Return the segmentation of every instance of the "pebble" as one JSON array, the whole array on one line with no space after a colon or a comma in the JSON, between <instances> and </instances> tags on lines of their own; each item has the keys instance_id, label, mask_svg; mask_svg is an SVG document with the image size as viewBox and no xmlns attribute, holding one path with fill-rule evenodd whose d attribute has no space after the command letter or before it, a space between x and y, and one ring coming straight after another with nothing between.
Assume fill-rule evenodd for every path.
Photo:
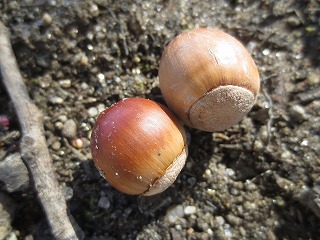
<instances>
[{"instance_id":1,"label":"pebble","mask_svg":"<svg viewBox=\"0 0 320 240\"><path fill-rule=\"evenodd\" d=\"M54 150L59 150L61 148L61 144L60 141L56 141L52 143L51 148Z\"/></svg>"},{"instance_id":2,"label":"pebble","mask_svg":"<svg viewBox=\"0 0 320 240\"><path fill-rule=\"evenodd\" d=\"M43 68L48 68L50 64L50 60L49 60L48 56L38 53L40 54L35 56L35 61L37 65Z\"/></svg>"},{"instance_id":3,"label":"pebble","mask_svg":"<svg viewBox=\"0 0 320 240\"><path fill-rule=\"evenodd\" d=\"M188 206L184 208L184 214L186 215L190 215L196 212L196 207L194 206Z\"/></svg>"},{"instance_id":4,"label":"pebble","mask_svg":"<svg viewBox=\"0 0 320 240\"><path fill-rule=\"evenodd\" d=\"M299 18L295 16L291 16L287 18L287 22L290 26L295 27L297 27L301 25L301 22Z\"/></svg>"},{"instance_id":5,"label":"pebble","mask_svg":"<svg viewBox=\"0 0 320 240\"><path fill-rule=\"evenodd\" d=\"M183 217L184 215L184 210L182 205L178 205L168 208L167 212L166 213L165 217L168 221L168 222L172 224L173 224L174 222L175 224L178 219Z\"/></svg>"},{"instance_id":6,"label":"pebble","mask_svg":"<svg viewBox=\"0 0 320 240\"><path fill-rule=\"evenodd\" d=\"M69 79L61 79L63 80L59 80L59 85L63 88L70 88L71 86L71 80Z\"/></svg>"},{"instance_id":7,"label":"pebble","mask_svg":"<svg viewBox=\"0 0 320 240\"><path fill-rule=\"evenodd\" d=\"M10 125L10 121L8 116L6 115L0 115L0 127L4 127L2 128L7 127Z\"/></svg>"},{"instance_id":8,"label":"pebble","mask_svg":"<svg viewBox=\"0 0 320 240\"><path fill-rule=\"evenodd\" d=\"M293 105L289 110L290 116L291 114L292 120L294 120L296 122L302 122L306 120L307 116L305 111L303 107L299 105Z\"/></svg>"},{"instance_id":9,"label":"pebble","mask_svg":"<svg viewBox=\"0 0 320 240\"><path fill-rule=\"evenodd\" d=\"M228 229L224 229L224 233L225 235L228 239L231 238L232 238L232 232Z\"/></svg>"},{"instance_id":10,"label":"pebble","mask_svg":"<svg viewBox=\"0 0 320 240\"><path fill-rule=\"evenodd\" d=\"M192 186L194 186L195 185L197 181L196 178L192 177L191 177L187 179L187 182Z\"/></svg>"},{"instance_id":11,"label":"pebble","mask_svg":"<svg viewBox=\"0 0 320 240\"><path fill-rule=\"evenodd\" d=\"M109 209L111 204L110 203L110 202L107 197L104 196L100 198L98 202L98 206L101 208L106 210Z\"/></svg>"},{"instance_id":12,"label":"pebble","mask_svg":"<svg viewBox=\"0 0 320 240\"><path fill-rule=\"evenodd\" d=\"M187 234L190 235L192 235L194 233L194 229L192 228L188 228L187 230Z\"/></svg>"},{"instance_id":13,"label":"pebble","mask_svg":"<svg viewBox=\"0 0 320 240\"><path fill-rule=\"evenodd\" d=\"M99 9L97 5L93 3L92 3L89 8L89 10L92 16L96 16L95 17L99 15Z\"/></svg>"},{"instance_id":14,"label":"pebble","mask_svg":"<svg viewBox=\"0 0 320 240\"><path fill-rule=\"evenodd\" d=\"M101 103L97 105L97 110L98 108L99 113L106 109L105 105Z\"/></svg>"},{"instance_id":15,"label":"pebble","mask_svg":"<svg viewBox=\"0 0 320 240\"><path fill-rule=\"evenodd\" d=\"M221 226L225 224L225 220L222 216L218 216L214 219L217 221L218 225L220 225Z\"/></svg>"},{"instance_id":16,"label":"pebble","mask_svg":"<svg viewBox=\"0 0 320 240\"><path fill-rule=\"evenodd\" d=\"M11 193L13 192L20 191L26 189L29 185L29 176L28 171L26 167L21 158L20 153L16 153L9 155L4 159L0 162L0 180L4 183L4 187L6 191Z\"/></svg>"},{"instance_id":17,"label":"pebble","mask_svg":"<svg viewBox=\"0 0 320 240\"><path fill-rule=\"evenodd\" d=\"M318 70L315 71L310 73L307 78L308 83L314 86L319 86L320 82L320 77L319 79L320 73L319 67Z\"/></svg>"},{"instance_id":18,"label":"pebble","mask_svg":"<svg viewBox=\"0 0 320 240\"><path fill-rule=\"evenodd\" d=\"M64 125L62 122L59 121L54 124L54 125L57 131L58 130L62 130Z\"/></svg>"},{"instance_id":19,"label":"pebble","mask_svg":"<svg viewBox=\"0 0 320 240\"><path fill-rule=\"evenodd\" d=\"M42 15L42 19L41 20L43 21L44 25L48 26L51 25L51 24L53 20L51 15L47 13L45 13Z\"/></svg>"},{"instance_id":20,"label":"pebble","mask_svg":"<svg viewBox=\"0 0 320 240\"><path fill-rule=\"evenodd\" d=\"M275 176L276 182L276 183L280 189L281 188L284 191L292 191L294 188L295 184L288 179L282 177L276 174Z\"/></svg>"},{"instance_id":21,"label":"pebble","mask_svg":"<svg viewBox=\"0 0 320 240\"><path fill-rule=\"evenodd\" d=\"M72 146L78 149L82 149L84 146L84 142L83 138L76 138L71 141Z\"/></svg>"},{"instance_id":22,"label":"pebble","mask_svg":"<svg viewBox=\"0 0 320 240\"><path fill-rule=\"evenodd\" d=\"M210 189L207 189L207 194L211 196L215 196L216 194L216 190L212 189L208 188Z\"/></svg>"},{"instance_id":23,"label":"pebble","mask_svg":"<svg viewBox=\"0 0 320 240\"><path fill-rule=\"evenodd\" d=\"M95 107L90 107L87 111L87 112L90 118L91 117L95 117L99 114L99 110Z\"/></svg>"},{"instance_id":24,"label":"pebble","mask_svg":"<svg viewBox=\"0 0 320 240\"><path fill-rule=\"evenodd\" d=\"M207 231L207 233L211 236L215 235L214 234L214 232L210 227Z\"/></svg>"},{"instance_id":25,"label":"pebble","mask_svg":"<svg viewBox=\"0 0 320 240\"><path fill-rule=\"evenodd\" d=\"M241 226L239 228L240 233L242 237L246 237L247 234L245 228Z\"/></svg>"},{"instance_id":26,"label":"pebble","mask_svg":"<svg viewBox=\"0 0 320 240\"><path fill-rule=\"evenodd\" d=\"M235 176L235 171L234 170L230 168L226 168L226 174L230 177Z\"/></svg>"},{"instance_id":27,"label":"pebble","mask_svg":"<svg viewBox=\"0 0 320 240\"><path fill-rule=\"evenodd\" d=\"M68 119L69 118L65 115L59 115L58 118L59 121L63 123L65 123Z\"/></svg>"},{"instance_id":28,"label":"pebble","mask_svg":"<svg viewBox=\"0 0 320 240\"><path fill-rule=\"evenodd\" d=\"M238 226L242 224L243 220L240 218L230 214L229 213L226 217L227 220L231 225Z\"/></svg>"},{"instance_id":29,"label":"pebble","mask_svg":"<svg viewBox=\"0 0 320 240\"><path fill-rule=\"evenodd\" d=\"M116 83L121 83L121 78L117 76L116 77L115 75L114 80Z\"/></svg>"},{"instance_id":30,"label":"pebble","mask_svg":"<svg viewBox=\"0 0 320 240\"><path fill-rule=\"evenodd\" d=\"M76 122L72 119L68 119L64 124L63 126L62 133L63 136L70 139L75 138L77 134L77 126Z\"/></svg>"},{"instance_id":31,"label":"pebble","mask_svg":"<svg viewBox=\"0 0 320 240\"><path fill-rule=\"evenodd\" d=\"M82 82L81 85L80 85L82 90L86 90L89 89L89 85L85 82Z\"/></svg>"},{"instance_id":32,"label":"pebble","mask_svg":"<svg viewBox=\"0 0 320 240\"><path fill-rule=\"evenodd\" d=\"M235 196L239 196L240 195L240 191L239 190L235 188L231 188L230 191L231 195Z\"/></svg>"},{"instance_id":33,"label":"pebble","mask_svg":"<svg viewBox=\"0 0 320 240\"><path fill-rule=\"evenodd\" d=\"M59 105L63 103L64 102L63 98L62 98L58 96L50 96L49 98L49 102L54 105Z\"/></svg>"},{"instance_id":34,"label":"pebble","mask_svg":"<svg viewBox=\"0 0 320 240\"><path fill-rule=\"evenodd\" d=\"M250 180L246 180L245 185L245 189L248 191L252 191L257 190L257 186L252 182Z\"/></svg>"}]
</instances>

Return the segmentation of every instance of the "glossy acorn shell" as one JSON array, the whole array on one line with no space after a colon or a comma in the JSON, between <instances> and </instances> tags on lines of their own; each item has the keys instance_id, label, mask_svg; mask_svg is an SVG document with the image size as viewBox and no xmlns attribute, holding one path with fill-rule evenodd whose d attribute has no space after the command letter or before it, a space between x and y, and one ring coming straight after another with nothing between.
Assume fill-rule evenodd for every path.
<instances>
[{"instance_id":1,"label":"glossy acorn shell","mask_svg":"<svg viewBox=\"0 0 320 240\"><path fill-rule=\"evenodd\" d=\"M240 42L230 35L219 30L200 28L182 33L172 40L165 49L161 58L159 69L159 80L161 91L167 104L184 123L195 128L206 131L218 131L223 130L239 122L250 110L256 100L260 85L259 73L255 64L250 54Z\"/></svg>"},{"instance_id":2,"label":"glossy acorn shell","mask_svg":"<svg viewBox=\"0 0 320 240\"><path fill-rule=\"evenodd\" d=\"M128 98L117 103L100 113L92 132L91 145L92 156L96 166L104 177L112 186L125 193L130 194L138 194L151 195L159 193L163 191L172 184L184 165L187 155L186 135L182 125L175 115L162 105L150 100L139 98Z\"/></svg>"}]
</instances>

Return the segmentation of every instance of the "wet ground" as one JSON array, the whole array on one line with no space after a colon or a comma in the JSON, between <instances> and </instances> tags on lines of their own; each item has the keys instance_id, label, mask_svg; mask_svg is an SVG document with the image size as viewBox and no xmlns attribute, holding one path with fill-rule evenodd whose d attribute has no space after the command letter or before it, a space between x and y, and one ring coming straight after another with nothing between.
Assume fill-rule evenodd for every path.
<instances>
[{"instance_id":1,"label":"wet ground","mask_svg":"<svg viewBox=\"0 0 320 240\"><path fill-rule=\"evenodd\" d=\"M320 67L320 5L319 1L270 0L256 1L245 0L187 1L95 1L31 0L17 1L1 0L0 5L0 19L11 31L13 48L31 97L43 113L47 140L58 178L66 198L70 212L86 235L86 239L320 239L320 223ZM130 196L120 193L105 182L93 165L90 154L89 137L98 112L125 97L145 97L164 104L157 77L159 61L163 49L172 38L183 31L198 27L219 28L239 39L252 54L261 74L261 91L256 104L248 115L237 125L220 133L208 133L186 128L190 137L189 152L187 163L174 185L162 194L151 197ZM8 206L0 214L3 238L7 235L14 239L51 239L32 185L7 190L6 182L2 182L0 196L2 206ZM11 104L1 84L0 93L0 157L2 162L19 151L19 127ZM74 143L80 139L83 146Z\"/></svg>"}]
</instances>

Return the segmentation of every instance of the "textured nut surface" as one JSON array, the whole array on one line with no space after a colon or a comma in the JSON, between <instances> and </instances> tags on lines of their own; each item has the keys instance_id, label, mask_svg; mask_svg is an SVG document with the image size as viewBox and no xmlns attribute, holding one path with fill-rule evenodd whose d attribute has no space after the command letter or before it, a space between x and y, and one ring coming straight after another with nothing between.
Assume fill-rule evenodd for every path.
<instances>
[{"instance_id":1,"label":"textured nut surface","mask_svg":"<svg viewBox=\"0 0 320 240\"><path fill-rule=\"evenodd\" d=\"M229 85L227 86L221 86L205 94L203 98L196 102L191 108L189 113L190 119L194 127L206 131L220 131L225 129L239 122L247 113L252 107L255 101L255 98L252 92L242 87Z\"/></svg>"},{"instance_id":2,"label":"textured nut surface","mask_svg":"<svg viewBox=\"0 0 320 240\"><path fill-rule=\"evenodd\" d=\"M187 148L184 148L181 153L173 162L167 169L159 179L153 184L150 187L143 195L148 196L154 195L162 192L172 185L176 179L178 175L184 166L186 161L187 155Z\"/></svg>"},{"instance_id":3,"label":"textured nut surface","mask_svg":"<svg viewBox=\"0 0 320 240\"><path fill-rule=\"evenodd\" d=\"M225 116L222 114L210 117L209 114L214 114L222 111L219 105L217 110L210 105L217 96L214 94L210 97L212 90L217 89L222 86L236 86L251 91L254 103L260 88L260 82L258 70L250 54L238 40L231 36L219 30L200 28L182 33L172 40L165 49L161 58L159 69L159 80L161 91L167 104L173 111L185 124L202 130L213 131L217 129L223 130L223 128L211 128L215 123L207 123L203 119L212 120L222 123L229 122L234 124L241 120L238 113L234 115L235 120L227 119L217 119ZM237 104L236 108L241 107L243 102L245 109L235 110L239 112L249 111L248 106L253 104L248 104L248 99L251 99L246 92L242 94L237 91L231 90L238 96L244 96L244 100L239 99L240 103L236 102L234 97L229 94L230 104L225 99L224 104L233 110L232 104ZM203 110L197 110L198 114L193 113L196 108L203 108ZM206 118L194 119L198 116L206 115ZM205 109L212 112L204 113ZM230 113L227 117L233 117ZM226 128L231 126L224 124ZM206 126L201 126L202 122ZM227 108L223 108L228 112Z\"/></svg>"},{"instance_id":4,"label":"textured nut surface","mask_svg":"<svg viewBox=\"0 0 320 240\"><path fill-rule=\"evenodd\" d=\"M155 184L173 164L176 159L187 146L185 132L181 123L167 108L162 105L147 99L132 98L120 101L102 112L99 116L92 132L91 143L91 150L94 162L103 177L113 186L124 193L131 194L142 194L147 192L152 185L161 186L157 188L162 191L166 188L165 184L171 184L173 181L161 181ZM183 166L183 164L180 169L176 168L175 174L178 174ZM152 192L153 194L157 193L156 188ZM177 167L181 163L178 158Z\"/></svg>"}]
</instances>

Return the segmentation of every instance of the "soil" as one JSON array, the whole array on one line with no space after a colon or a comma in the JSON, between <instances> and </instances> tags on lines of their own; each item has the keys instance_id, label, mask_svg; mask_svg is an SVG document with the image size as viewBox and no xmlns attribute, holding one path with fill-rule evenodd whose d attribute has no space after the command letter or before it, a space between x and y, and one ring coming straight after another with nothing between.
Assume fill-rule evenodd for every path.
<instances>
[{"instance_id":1,"label":"soil","mask_svg":"<svg viewBox=\"0 0 320 240\"><path fill-rule=\"evenodd\" d=\"M43 113L48 147L70 212L88 239L319 239L320 233L320 81L320 3L316 0L269 0L255 1L247 0L185 1L159 0L155 1L67 0L1 0L0 5L0 19L11 31L11 40L18 63L31 97ZM222 132L208 133L186 127L190 139L187 163L173 186L163 193L152 197L131 196L123 194L114 189L100 176L91 159L89 145L89 137L98 112L123 98L134 97L148 98L164 104L157 77L159 62L163 49L173 37L186 30L198 27L204 27L221 29L239 39L251 53L259 69L261 80L261 91L253 109L240 123ZM10 193L1 185L1 194L9 198L12 208L8 236L20 239L51 239L50 231L31 183L28 188ZM19 151L19 126L5 89L0 87L0 107L1 119L9 118L9 125L1 121L0 160L11 154ZM66 122L76 122L76 130L69 132L63 130ZM80 145L74 144L75 139L80 140Z\"/></svg>"}]
</instances>

